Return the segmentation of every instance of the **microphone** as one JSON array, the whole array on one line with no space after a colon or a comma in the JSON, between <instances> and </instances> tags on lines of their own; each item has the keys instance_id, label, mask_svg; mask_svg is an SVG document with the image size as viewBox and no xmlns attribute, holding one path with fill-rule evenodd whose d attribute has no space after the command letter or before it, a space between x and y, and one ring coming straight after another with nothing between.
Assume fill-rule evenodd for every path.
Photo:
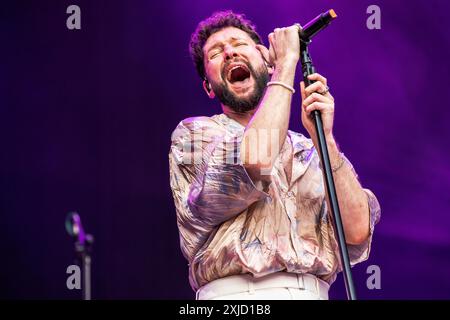
<instances>
[{"instance_id":1,"label":"microphone","mask_svg":"<svg viewBox=\"0 0 450 320\"><path fill-rule=\"evenodd\" d=\"M337 16L337 15L333 9L331 9L326 12L319 15L305 25L299 32L300 39L304 42L308 44L315 35L320 31L329 25Z\"/></svg>"},{"instance_id":2,"label":"microphone","mask_svg":"<svg viewBox=\"0 0 450 320\"><path fill-rule=\"evenodd\" d=\"M71 236L76 240L77 244L77 245L82 247L93 242L93 238L91 234L86 234L82 225L80 215L76 212L69 212L66 218L65 224L66 230L70 236Z\"/></svg>"}]
</instances>

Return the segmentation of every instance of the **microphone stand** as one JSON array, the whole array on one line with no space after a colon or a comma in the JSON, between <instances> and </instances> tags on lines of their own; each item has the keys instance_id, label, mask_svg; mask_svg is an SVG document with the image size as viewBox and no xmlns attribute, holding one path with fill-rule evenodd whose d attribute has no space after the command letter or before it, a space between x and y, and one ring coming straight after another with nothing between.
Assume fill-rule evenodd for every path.
<instances>
[{"instance_id":1,"label":"microphone stand","mask_svg":"<svg viewBox=\"0 0 450 320\"><path fill-rule=\"evenodd\" d=\"M92 235L85 233L81 223L81 219L77 212L71 212L67 215L66 222L66 230L73 238L75 240L74 245L76 259L78 263L81 263L82 267L82 300L91 300L91 256L94 239Z\"/></svg>"},{"instance_id":2,"label":"microphone stand","mask_svg":"<svg viewBox=\"0 0 450 320\"><path fill-rule=\"evenodd\" d=\"M83 244L77 241L75 244L75 251L77 255L79 261L81 261L82 267L82 277L83 281L82 288L82 300L91 300L91 256L93 239L91 235L87 234L86 236L86 240Z\"/></svg>"},{"instance_id":3,"label":"microphone stand","mask_svg":"<svg viewBox=\"0 0 450 320\"><path fill-rule=\"evenodd\" d=\"M314 110L312 113L318 138L319 148L319 153L322 165L326 189L328 193L333 221L339 246L340 256L342 262L344 279L348 300L356 300L356 293L352 277L350 261L346 244L345 236L335 187L333 177L328 150L325 137L320 110ZM300 52L303 76L306 87L315 82L308 79L308 75L315 73L315 69L312 62L311 57L308 50L308 46L311 42L311 40L300 39Z\"/></svg>"}]
</instances>

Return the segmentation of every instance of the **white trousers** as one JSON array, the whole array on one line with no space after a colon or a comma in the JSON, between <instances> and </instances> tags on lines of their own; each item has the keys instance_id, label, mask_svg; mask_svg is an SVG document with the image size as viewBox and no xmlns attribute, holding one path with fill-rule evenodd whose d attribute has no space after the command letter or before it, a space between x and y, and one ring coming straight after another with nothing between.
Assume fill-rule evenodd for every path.
<instances>
[{"instance_id":1,"label":"white trousers","mask_svg":"<svg viewBox=\"0 0 450 320\"><path fill-rule=\"evenodd\" d=\"M256 278L249 274L235 275L215 280L203 286L196 292L196 300L328 300L329 285L325 282L310 274L299 274L283 272L277 272L260 278Z\"/></svg>"}]
</instances>

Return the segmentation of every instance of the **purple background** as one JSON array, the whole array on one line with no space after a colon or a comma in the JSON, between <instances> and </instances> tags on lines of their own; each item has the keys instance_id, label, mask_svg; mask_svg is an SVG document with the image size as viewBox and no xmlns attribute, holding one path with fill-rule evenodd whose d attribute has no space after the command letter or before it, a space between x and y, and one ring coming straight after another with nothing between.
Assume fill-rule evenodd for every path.
<instances>
[{"instance_id":1,"label":"purple background","mask_svg":"<svg viewBox=\"0 0 450 320\"><path fill-rule=\"evenodd\" d=\"M344 153L352 160L363 184L375 192L382 206L382 219L376 230L370 260L353 268L359 298L368 299L450 298L450 208L449 129L446 123L450 115L448 86L450 39L445 19L450 5L445 1L160 1L10 1L0 7L1 62L0 67L0 199L1 229L0 298L78 298L80 293L66 289L66 268L73 260L72 243L64 228L65 214L74 209L81 214L85 228L96 237L93 270L93 298L194 299L188 283L187 264L181 254L168 175L168 152L171 132L179 121L189 116L220 113L220 105L205 95L188 55L188 40L198 22L216 10L229 8L247 14L267 43L267 34L276 27L306 22L327 9L334 8L339 18L313 41L311 53L319 72L327 77L336 100L335 134ZM82 30L70 32L66 27L66 7L78 3L82 13ZM381 6L381 30L368 30L366 9L371 3ZM366 269L371 263L381 267L381 290L368 290ZM299 118L300 97L295 94L290 128L304 133ZM331 290L331 298L346 299L343 283L340 275Z\"/></svg>"}]
</instances>

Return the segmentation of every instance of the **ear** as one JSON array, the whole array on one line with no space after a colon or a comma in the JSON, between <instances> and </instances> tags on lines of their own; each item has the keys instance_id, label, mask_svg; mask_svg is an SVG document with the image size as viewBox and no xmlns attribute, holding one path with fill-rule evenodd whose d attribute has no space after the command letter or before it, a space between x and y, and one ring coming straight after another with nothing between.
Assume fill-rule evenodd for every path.
<instances>
[{"instance_id":1,"label":"ear","mask_svg":"<svg viewBox=\"0 0 450 320\"><path fill-rule=\"evenodd\" d=\"M268 70L269 75L273 74L274 70L274 67L270 64L269 51L264 45L258 44L257 43L256 47L260 52L263 59L264 60Z\"/></svg>"},{"instance_id":2,"label":"ear","mask_svg":"<svg viewBox=\"0 0 450 320\"><path fill-rule=\"evenodd\" d=\"M203 83L203 88L211 100L212 99L215 97L215 93L212 90L210 86L209 82L206 81L208 80L204 80Z\"/></svg>"}]
</instances>

